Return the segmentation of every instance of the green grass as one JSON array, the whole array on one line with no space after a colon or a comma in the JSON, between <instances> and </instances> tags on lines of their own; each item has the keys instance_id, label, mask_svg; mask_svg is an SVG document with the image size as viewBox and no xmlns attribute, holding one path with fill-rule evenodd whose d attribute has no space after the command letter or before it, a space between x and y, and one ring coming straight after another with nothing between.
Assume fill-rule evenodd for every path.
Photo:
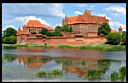
<instances>
[{"instance_id":1,"label":"green grass","mask_svg":"<svg viewBox=\"0 0 128 83\"><path fill-rule=\"evenodd\" d=\"M126 46L116 45L102 44L101 45L97 45L87 46L80 46L80 49L83 50L96 50L109 51L115 51L126 50Z\"/></svg>"},{"instance_id":2,"label":"green grass","mask_svg":"<svg viewBox=\"0 0 128 83\"><path fill-rule=\"evenodd\" d=\"M111 81L114 82L123 82L126 76L126 67L121 67L118 72L115 72L111 73Z\"/></svg>"},{"instance_id":3,"label":"green grass","mask_svg":"<svg viewBox=\"0 0 128 83\"><path fill-rule=\"evenodd\" d=\"M76 46L62 45L53 46L49 45L39 45L33 44L23 45L19 45L15 44L13 45L3 44L3 46L10 47L24 47L31 48L36 47L49 48L53 47L58 48L67 48L74 49L87 50L96 50L109 51L125 51L126 49L126 45L113 45L107 44L93 45L88 45L80 46Z\"/></svg>"},{"instance_id":4,"label":"green grass","mask_svg":"<svg viewBox=\"0 0 128 83\"><path fill-rule=\"evenodd\" d=\"M72 46L66 45L59 45L56 47L61 48L78 48L76 46Z\"/></svg>"}]
</instances>

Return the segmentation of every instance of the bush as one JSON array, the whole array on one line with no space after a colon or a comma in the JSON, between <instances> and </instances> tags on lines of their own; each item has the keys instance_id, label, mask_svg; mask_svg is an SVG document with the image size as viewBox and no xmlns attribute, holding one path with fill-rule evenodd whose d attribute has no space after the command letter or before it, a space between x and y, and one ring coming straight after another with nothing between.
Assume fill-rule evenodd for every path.
<instances>
[{"instance_id":1,"label":"bush","mask_svg":"<svg viewBox=\"0 0 128 83\"><path fill-rule=\"evenodd\" d=\"M16 60L16 56L9 55L5 55L4 58L6 61L11 62L15 60Z\"/></svg>"},{"instance_id":2,"label":"bush","mask_svg":"<svg viewBox=\"0 0 128 83\"><path fill-rule=\"evenodd\" d=\"M121 41L125 43L126 43L126 32L122 32Z\"/></svg>"},{"instance_id":3,"label":"bush","mask_svg":"<svg viewBox=\"0 0 128 83\"><path fill-rule=\"evenodd\" d=\"M126 74L126 67L121 67L119 71L120 74L118 75L121 77L119 77L121 81L124 81Z\"/></svg>"},{"instance_id":4,"label":"bush","mask_svg":"<svg viewBox=\"0 0 128 83\"><path fill-rule=\"evenodd\" d=\"M119 33L109 33L106 37L108 42L111 44L119 44L121 41L121 34Z\"/></svg>"},{"instance_id":5,"label":"bush","mask_svg":"<svg viewBox=\"0 0 128 83\"><path fill-rule=\"evenodd\" d=\"M98 29L98 33L99 35L103 34L104 36L111 32L111 28L110 28L109 24L104 24Z\"/></svg>"},{"instance_id":6,"label":"bush","mask_svg":"<svg viewBox=\"0 0 128 83\"><path fill-rule=\"evenodd\" d=\"M9 27L4 31L3 36L4 37L11 36L12 35L16 36L16 30L14 28L10 27Z\"/></svg>"},{"instance_id":7,"label":"bush","mask_svg":"<svg viewBox=\"0 0 128 83\"><path fill-rule=\"evenodd\" d=\"M120 75L116 72L113 72L111 75L111 81L113 82L117 82L118 80L118 76Z\"/></svg>"},{"instance_id":8,"label":"bush","mask_svg":"<svg viewBox=\"0 0 128 83\"><path fill-rule=\"evenodd\" d=\"M88 71L88 73L87 78L90 80L94 80L102 78L101 77L101 72L97 70L90 70L92 71Z\"/></svg>"},{"instance_id":9,"label":"bush","mask_svg":"<svg viewBox=\"0 0 128 83\"><path fill-rule=\"evenodd\" d=\"M12 35L11 36L3 37L2 42L8 44L15 44L16 42L16 36Z\"/></svg>"}]
</instances>

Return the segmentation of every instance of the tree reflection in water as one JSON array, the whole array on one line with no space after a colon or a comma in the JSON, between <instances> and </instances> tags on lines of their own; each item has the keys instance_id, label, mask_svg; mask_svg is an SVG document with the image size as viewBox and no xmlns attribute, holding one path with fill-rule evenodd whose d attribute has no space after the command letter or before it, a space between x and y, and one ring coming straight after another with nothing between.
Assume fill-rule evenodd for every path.
<instances>
[{"instance_id":1,"label":"tree reflection in water","mask_svg":"<svg viewBox=\"0 0 128 83\"><path fill-rule=\"evenodd\" d=\"M4 60L5 59L9 61L13 61L16 60L17 57L18 62L26 66L28 67L26 68L33 69L38 69L44 65L48 62L52 60L53 60L58 64L62 64L63 70L60 71L56 70L55 71L53 70L47 73L42 71L37 73L38 78L39 77L43 77L48 76L46 77L50 76L48 77L55 76L63 76L65 71L65 73L73 73L79 76L79 77L83 77L89 80L93 80L100 79L105 73L109 68L110 64L110 60L106 60L94 59L89 59L70 57L56 57L40 56L33 56L23 55L15 56L11 56L7 55L9 56L4 56Z\"/></svg>"},{"instance_id":2,"label":"tree reflection in water","mask_svg":"<svg viewBox=\"0 0 128 83\"><path fill-rule=\"evenodd\" d=\"M8 55L7 54L3 56L3 59L9 62L15 61L16 60L16 56Z\"/></svg>"},{"instance_id":3,"label":"tree reflection in water","mask_svg":"<svg viewBox=\"0 0 128 83\"><path fill-rule=\"evenodd\" d=\"M110 64L110 60L90 60L86 61L82 59L74 59L72 58L73 59L69 58L64 59L66 58L62 58L60 59L56 59L55 61L60 64L63 64L63 68L65 72L75 73L76 74L80 77L84 77L88 79L89 80L93 80L100 79L103 74L105 74L105 73L109 68Z\"/></svg>"}]
</instances>

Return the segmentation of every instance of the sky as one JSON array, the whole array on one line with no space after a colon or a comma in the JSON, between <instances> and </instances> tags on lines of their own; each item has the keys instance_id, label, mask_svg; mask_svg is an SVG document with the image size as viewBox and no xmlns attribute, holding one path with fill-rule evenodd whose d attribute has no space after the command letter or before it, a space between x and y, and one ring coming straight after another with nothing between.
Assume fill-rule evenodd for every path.
<instances>
[{"instance_id":1,"label":"sky","mask_svg":"<svg viewBox=\"0 0 128 83\"><path fill-rule=\"evenodd\" d=\"M92 15L99 16L106 16L107 19L109 19L109 23L111 28L115 30L118 30L119 26L122 26L124 31L126 31L126 3L2 3L2 30L4 30L8 27L14 27L17 31L19 27L21 27L29 21L27 20L38 20L42 23L52 27L54 28L55 26L62 25L62 19L64 19L66 15L67 16L74 16L81 15L83 14L85 10L91 10L92 14Z\"/></svg>"}]
</instances>

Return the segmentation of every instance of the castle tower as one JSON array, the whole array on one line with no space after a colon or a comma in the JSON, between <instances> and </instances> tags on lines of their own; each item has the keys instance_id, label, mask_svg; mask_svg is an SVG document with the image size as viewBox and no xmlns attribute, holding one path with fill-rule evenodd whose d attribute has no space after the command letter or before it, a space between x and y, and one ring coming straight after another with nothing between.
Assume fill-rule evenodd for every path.
<instances>
[{"instance_id":1,"label":"castle tower","mask_svg":"<svg viewBox=\"0 0 128 83\"><path fill-rule=\"evenodd\" d=\"M120 26L118 30L120 32L122 32L122 27Z\"/></svg>"},{"instance_id":2,"label":"castle tower","mask_svg":"<svg viewBox=\"0 0 128 83\"><path fill-rule=\"evenodd\" d=\"M91 16L91 10L85 10L85 11L83 15L87 16Z\"/></svg>"}]
</instances>

